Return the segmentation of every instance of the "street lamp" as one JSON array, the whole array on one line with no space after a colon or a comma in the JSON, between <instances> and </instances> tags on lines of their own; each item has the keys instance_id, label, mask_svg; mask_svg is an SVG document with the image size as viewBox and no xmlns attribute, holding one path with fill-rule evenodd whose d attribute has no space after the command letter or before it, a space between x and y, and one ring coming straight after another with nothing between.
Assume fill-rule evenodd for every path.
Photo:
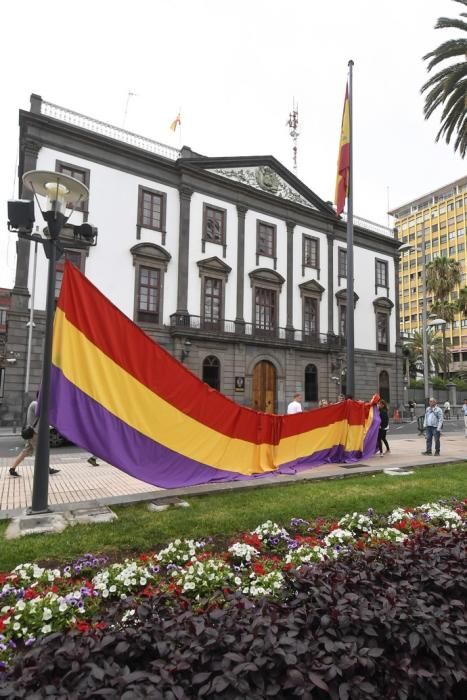
<instances>
[{"instance_id":1,"label":"street lamp","mask_svg":"<svg viewBox=\"0 0 467 700\"><path fill-rule=\"evenodd\" d=\"M423 226L422 231L421 247L413 246L407 243L399 247L399 252L410 250L422 253L422 296L423 300L422 311L422 332L423 364L424 394L425 407L427 407L429 403L429 371L428 356L427 333L427 301L426 278L426 266L425 253L426 249L425 242L425 231Z\"/></svg>"},{"instance_id":2,"label":"street lamp","mask_svg":"<svg viewBox=\"0 0 467 700\"><path fill-rule=\"evenodd\" d=\"M48 261L48 271L45 331L40 404L40 416L37 447L35 458L32 499L30 514L48 513L49 447L49 409L53 322L55 305L56 263L64 251L59 243L62 230L77 205L87 200L89 193L87 187L75 179L59 173L47 171L29 171L23 175L23 184L33 192L43 217L47 223L48 235L47 239L22 233L18 235L42 243ZM38 199L38 195L46 197L46 209L42 209ZM67 208L72 210L66 215Z\"/></svg>"},{"instance_id":3,"label":"street lamp","mask_svg":"<svg viewBox=\"0 0 467 700\"><path fill-rule=\"evenodd\" d=\"M448 369L446 347L446 337L445 332L447 323L445 319L439 318L434 318L433 320L430 316L429 326L435 327L437 331L441 330L443 337L443 354L444 376L444 380L448 379Z\"/></svg>"}]
</instances>

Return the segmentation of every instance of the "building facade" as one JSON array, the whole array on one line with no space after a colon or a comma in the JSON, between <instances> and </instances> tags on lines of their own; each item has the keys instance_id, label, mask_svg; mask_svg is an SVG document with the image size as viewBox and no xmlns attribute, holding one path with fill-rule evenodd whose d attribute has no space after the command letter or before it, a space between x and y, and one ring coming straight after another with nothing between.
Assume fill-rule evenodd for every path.
<instances>
[{"instance_id":1,"label":"building facade","mask_svg":"<svg viewBox=\"0 0 467 700\"><path fill-rule=\"evenodd\" d=\"M400 327L401 334L409 336L415 331L421 331L422 311L424 296L422 285L422 267L437 257L449 257L459 262L461 271L461 288L467 285L466 233L467 227L467 176L390 211L395 218L396 235L401 244L407 244L411 247L401 252L399 277ZM458 314L453 322L446 325L446 342L451 348L450 371L467 370L467 321L463 314ZM459 286L450 294L449 301L457 301L459 294ZM433 300L431 295L427 295L426 303L428 312ZM421 250L424 239L425 251Z\"/></svg>"},{"instance_id":2,"label":"building facade","mask_svg":"<svg viewBox=\"0 0 467 700\"><path fill-rule=\"evenodd\" d=\"M20 174L33 169L60 171L85 183L90 191L89 201L71 216L70 223L90 222L99 228L97 246L86 251L69 249L65 254L124 313L204 381L241 404L263 411L284 412L292 394L300 390L306 407L315 407L322 398L333 402L345 386L346 226L333 209L272 156L204 157L185 147L179 151L45 102L38 96L31 96L31 112L20 111ZM366 399L380 388L395 406L401 400L402 367L398 339L397 243L390 230L357 219L354 227L356 396ZM30 242L20 239L7 345L21 357L6 375L2 422L17 422L28 397L22 397L26 335L33 265ZM39 250L35 294L35 323L30 371L32 392L40 383L47 267L45 256ZM64 260L57 264L57 295ZM23 189L20 196L31 198L31 193ZM42 223L37 209L36 224Z\"/></svg>"}]
</instances>

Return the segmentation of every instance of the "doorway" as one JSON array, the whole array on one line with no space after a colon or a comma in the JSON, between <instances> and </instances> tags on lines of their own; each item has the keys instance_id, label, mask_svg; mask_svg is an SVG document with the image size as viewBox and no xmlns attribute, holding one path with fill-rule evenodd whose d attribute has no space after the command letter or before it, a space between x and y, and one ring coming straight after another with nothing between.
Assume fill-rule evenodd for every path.
<instances>
[{"instance_id":1,"label":"doorway","mask_svg":"<svg viewBox=\"0 0 467 700\"><path fill-rule=\"evenodd\" d=\"M276 370L273 364L268 361L261 361L255 367L253 372L252 393L252 402L254 410L262 411L268 413L274 413L276 409Z\"/></svg>"},{"instance_id":2,"label":"doorway","mask_svg":"<svg viewBox=\"0 0 467 700\"><path fill-rule=\"evenodd\" d=\"M390 403L390 388L389 375L386 370L382 370L379 375L379 394L382 399L388 404Z\"/></svg>"}]
</instances>

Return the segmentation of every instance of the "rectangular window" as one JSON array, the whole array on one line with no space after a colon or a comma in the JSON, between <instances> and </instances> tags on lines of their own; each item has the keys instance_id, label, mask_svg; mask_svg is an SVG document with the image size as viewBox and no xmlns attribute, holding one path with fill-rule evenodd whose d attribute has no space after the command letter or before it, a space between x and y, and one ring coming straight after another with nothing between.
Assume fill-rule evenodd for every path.
<instances>
[{"instance_id":1,"label":"rectangular window","mask_svg":"<svg viewBox=\"0 0 467 700\"><path fill-rule=\"evenodd\" d=\"M318 323L318 301L316 298L308 297L304 297L303 304L303 330L305 335L313 335L319 332Z\"/></svg>"},{"instance_id":2,"label":"rectangular window","mask_svg":"<svg viewBox=\"0 0 467 700\"><path fill-rule=\"evenodd\" d=\"M259 287L255 287L255 329L265 333L271 333L275 331L276 327L276 291Z\"/></svg>"},{"instance_id":3,"label":"rectangular window","mask_svg":"<svg viewBox=\"0 0 467 700\"><path fill-rule=\"evenodd\" d=\"M60 161L56 161L56 172L59 172L66 176L74 178L89 188L90 171L84 168L80 168ZM75 211L88 212L88 200L80 203L75 207Z\"/></svg>"},{"instance_id":4,"label":"rectangular window","mask_svg":"<svg viewBox=\"0 0 467 700\"><path fill-rule=\"evenodd\" d=\"M163 229L164 217L164 210L165 196L163 193L157 192L140 187L139 196L138 226L160 231Z\"/></svg>"},{"instance_id":5,"label":"rectangular window","mask_svg":"<svg viewBox=\"0 0 467 700\"><path fill-rule=\"evenodd\" d=\"M304 235L303 238L303 266L312 268L317 269L319 268L319 240L310 236Z\"/></svg>"},{"instance_id":6,"label":"rectangular window","mask_svg":"<svg viewBox=\"0 0 467 700\"><path fill-rule=\"evenodd\" d=\"M7 316L7 310L5 309L0 309L0 327L2 327L6 326Z\"/></svg>"},{"instance_id":7,"label":"rectangular window","mask_svg":"<svg viewBox=\"0 0 467 700\"><path fill-rule=\"evenodd\" d=\"M257 224L257 255L260 255L275 258L275 248L276 250L275 241L276 227L273 225L258 221Z\"/></svg>"},{"instance_id":8,"label":"rectangular window","mask_svg":"<svg viewBox=\"0 0 467 700\"><path fill-rule=\"evenodd\" d=\"M345 337L346 333L346 306L345 304L341 304L340 306L339 304L339 315L338 319L339 325L339 333L338 331L339 336L344 337Z\"/></svg>"},{"instance_id":9,"label":"rectangular window","mask_svg":"<svg viewBox=\"0 0 467 700\"><path fill-rule=\"evenodd\" d=\"M65 250L63 255L60 260L56 263L55 294L55 299L57 300L59 296L65 267L65 262L67 260L77 267L82 272L82 255L79 251Z\"/></svg>"},{"instance_id":10,"label":"rectangular window","mask_svg":"<svg viewBox=\"0 0 467 700\"><path fill-rule=\"evenodd\" d=\"M431 227L432 232L437 232L438 230L438 224L433 224Z\"/></svg>"},{"instance_id":11,"label":"rectangular window","mask_svg":"<svg viewBox=\"0 0 467 700\"><path fill-rule=\"evenodd\" d=\"M347 253L346 249L340 248L338 250L338 278L344 277L345 279L347 276Z\"/></svg>"},{"instance_id":12,"label":"rectangular window","mask_svg":"<svg viewBox=\"0 0 467 700\"><path fill-rule=\"evenodd\" d=\"M141 266L139 269L138 290L138 322L160 323L161 276L161 269L149 268Z\"/></svg>"},{"instance_id":13,"label":"rectangular window","mask_svg":"<svg viewBox=\"0 0 467 700\"><path fill-rule=\"evenodd\" d=\"M203 240L222 245L225 245L226 239L226 210L216 208L209 205L204 205L203 236Z\"/></svg>"},{"instance_id":14,"label":"rectangular window","mask_svg":"<svg viewBox=\"0 0 467 700\"><path fill-rule=\"evenodd\" d=\"M222 308L223 284L222 279L205 277L204 282L203 311L203 327L216 330L220 328Z\"/></svg>"},{"instance_id":15,"label":"rectangular window","mask_svg":"<svg viewBox=\"0 0 467 700\"><path fill-rule=\"evenodd\" d=\"M388 318L387 314L383 313L376 313L377 335L377 351L388 351Z\"/></svg>"},{"instance_id":16,"label":"rectangular window","mask_svg":"<svg viewBox=\"0 0 467 700\"><path fill-rule=\"evenodd\" d=\"M376 286L388 288L388 266L387 261L375 260L375 282Z\"/></svg>"}]
</instances>

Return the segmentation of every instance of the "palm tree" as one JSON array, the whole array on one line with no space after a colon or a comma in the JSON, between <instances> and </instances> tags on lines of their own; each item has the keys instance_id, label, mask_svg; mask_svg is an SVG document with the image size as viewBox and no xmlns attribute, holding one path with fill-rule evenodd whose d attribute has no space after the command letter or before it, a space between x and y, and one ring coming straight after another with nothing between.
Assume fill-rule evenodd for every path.
<instances>
[{"instance_id":1,"label":"palm tree","mask_svg":"<svg viewBox=\"0 0 467 700\"><path fill-rule=\"evenodd\" d=\"M442 318L447 322L453 322L456 311L456 305L448 300L449 295L461 281L460 263L451 258L445 257L438 257L427 264L426 269L427 276L426 281L426 287L427 291L432 292L435 301L432 306L432 310L437 316ZM443 353L443 363L442 363L444 379L447 379L449 372L448 354L446 348L446 324L444 324L442 331Z\"/></svg>"},{"instance_id":2,"label":"palm tree","mask_svg":"<svg viewBox=\"0 0 467 700\"><path fill-rule=\"evenodd\" d=\"M432 305L431 310L432 314L439 318L443 319L447 323L452 323L455 319L455 317L458 312L458 302L438 301ZM443 348L443 371L444 379L448 379L450 355L451 351L446 348L446 324L444 324L442 328Z\"/></svg>"},{"instance_id":3,"label":"palm tree","mask_svg":"<svg viewBox=\"0 0 467 700\"><path fill-rule=\"evenodd\" d=\"M441 128L436 137L436 142L443 136L448 144L454 132L456 135L454 145L454 151L458 150L463 158L467 150L467 37L462 35L458 38L447 40L422 58L429 61L427 68L428 73L436 66L444 61L448 61L440 71L435 74L422 86L421 93L426 92L424 110L425 120L429 118L438 107L443 106L443 110L441 114ZM467 17L467 13L461 11L459 20L442 17L438 19L435 28L457 29L463 32L467 32L467 22L463 18ZM467 7L467 0L453 0L463 5ZM461 62L451 62L459 57Z\"/></svg>"},{"instance_id":4,"label":"palm tree","mask_svg":"<svg viewBox=\"0 0 467 700\"><path fill-rule=\"evenodd\" d=\"M461 281L460 263L451 258L445 257L438 257L429 262L426 267L426 288L428 292L432 292L436 302L447 302L449 295Z\"/></svg>"},{"instance_id":5,"label":"palm tree","mask_svg":"<svg viewBox=\"0 0 467 700\"><path fill-rule=\"evenodd\" d=\"M428 356L428 375L430 372L432 366L437 373L443 362L444 355L442 339L437 334L435 329L429 328L426 331L426 340ZM415 331L410 339L404 343L406 350L404 353L407 357L413 358L412 362L419 366L423 363L423 336L421 332Z\"/></svg>"},{"instance_id":6,"label":"palm tree","mask_svg":"<svg viewBox=\"0 0 467 700\"><path fill-rule=\"evenodd\" d=\"M467 287L465 287L461 289L460 288L459 295L457 302L457 309L459 313L465 317L467 314Z\"/></svg>"}]
</instances>

